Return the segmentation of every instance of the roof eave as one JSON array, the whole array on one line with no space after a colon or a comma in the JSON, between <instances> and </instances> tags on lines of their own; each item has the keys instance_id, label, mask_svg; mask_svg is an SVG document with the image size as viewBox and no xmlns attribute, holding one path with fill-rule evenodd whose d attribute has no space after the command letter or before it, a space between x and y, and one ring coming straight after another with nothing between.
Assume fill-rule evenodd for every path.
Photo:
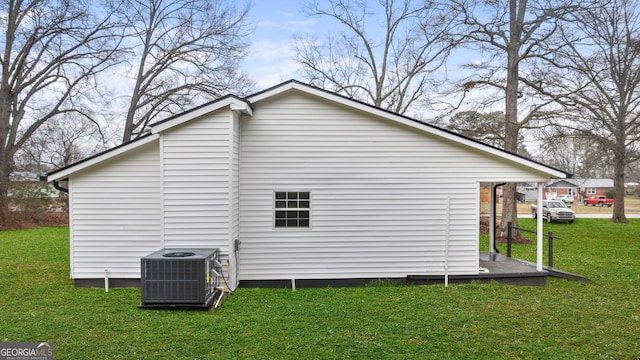
<instances>
[{"instance_id":1,"label":"roof eave","mask_svg":"<svg viewBox=\"0 0 640 360\"><path fill-rule=\"evenodd\" d=\"M253 115L253 110L249 102L232 95L229 95L218 100L172 117L154 124L150 125L152 133L156 134L196 118L218 110L227 107L234 111L249 115Z\"/></svg>"},{"instance_id":2,"label":"roof eave","mask_svg":"<svg viewBox=\"0 0 640 360\"><path fill-rule=\"evenodd\" d=\"M79 171L99 163L134 149L142 146L159 139L159 135L155 134L152 134L130 142L95 155L76 163L49 173L43 177L45 181L50 182L63 180L67 178L72 174Z\"/></svg>"}]
</instances>

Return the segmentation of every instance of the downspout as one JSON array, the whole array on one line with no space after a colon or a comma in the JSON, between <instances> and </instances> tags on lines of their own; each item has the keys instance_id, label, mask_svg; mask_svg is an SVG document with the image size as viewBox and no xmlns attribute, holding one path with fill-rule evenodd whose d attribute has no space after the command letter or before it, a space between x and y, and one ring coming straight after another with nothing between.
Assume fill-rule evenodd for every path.
<instances>
[{"instance_id":1,"label":"downspout","mask_svg":"<svg viewBox=\"0 0 640 360\"><path fill-rule=\"evenodd\" d=\"M445 283L444 284L446 288L449 283L449 240L450 234L449 230L450 222L450 204L451 200L449 195L446 199L445 220L445 238L444 261L444 279Z\"/></svg>"},{"instance_id":2,"label":"downspout","mask_svg":"<svg viewBox=\"0 0 640 360\"><path fill-rule=\"evenodd\" d=\"M491 205L491 222L490 233L491 231L490 238L490 252L500 253L496 245L496 220L497 216L496 211L497 206L496 205L496 201L497 189L498 187L506 185L506 183L500 183L496 184L492 184L491 197L490 203Z\"/></svg>"},{"instance_id":3,"label":"downspout","mask_svg":"<svg viewBox=\"0 0 640 360\"><path fill-rule=\"evenodd\" d=\"M59 180L54 180L52 183L55 189L62 192L69 193L69 189L67 188L62 187L59 182ZM40 175L40 180L44 182L48 182L48 180L46 175L42 175L41 177ZM68 181L68 179L66 179L62 181Z\"/></svg>"},{"instance_id":4,"label":"downspout","mask_svg":"<svg viewBox=\"0 0 640 360\"><path fill-rule=\"evenodd\" d=\"M543 271L543 221L543 206L542 208L543 200L543 192L544 184L541 182L538 183L537 205L536 228L536 234L537 238L536 245L536 271Z\"/></svg>"},{"instance_id":5,"label":"downspout","mask_svg":"<svg viewBox=\"0 0 640 360\"><path fill-rule=\"evenodd\" d=\"M65 193L69 193L69 189L67 188L65 188L60 185L58 180L54 180L53 183L54 188L60 191Z\"/></svg>"}]
</instances>

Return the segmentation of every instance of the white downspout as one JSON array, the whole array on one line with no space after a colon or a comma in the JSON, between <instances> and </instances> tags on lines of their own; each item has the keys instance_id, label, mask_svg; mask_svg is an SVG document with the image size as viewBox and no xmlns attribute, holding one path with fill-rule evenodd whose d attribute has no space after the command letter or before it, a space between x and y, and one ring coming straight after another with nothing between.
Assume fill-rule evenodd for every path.
<instances>
[{"instance_id":1,"label":"white downspout","mask_svg":"<svg viewBox=\"0 0 640 360\"><path fill-rule=\"evenodd\" d=\"M536 267L537 271L542 271L543 269L543 209L542 205L543 201L543 191L544 183L538 183L537 213L537 217L536 218L537 222L536 226L537 232L537 256Z\"/></svg>"},{"instance_id":2,"label":"white downspout","mask_svg":"<svg viewBox=\"0 0 640 360\"><path fill-rule=\"evenodd\" d=\"M445 287L447 287L449 282L449 271L448 267L449 267L448 261L449 255L449 237L450 231L449 233L450 219L450 196L447 196L446 200L445 219L445 238L444 261L444 275Z\"/></svg>"}]
</instances>

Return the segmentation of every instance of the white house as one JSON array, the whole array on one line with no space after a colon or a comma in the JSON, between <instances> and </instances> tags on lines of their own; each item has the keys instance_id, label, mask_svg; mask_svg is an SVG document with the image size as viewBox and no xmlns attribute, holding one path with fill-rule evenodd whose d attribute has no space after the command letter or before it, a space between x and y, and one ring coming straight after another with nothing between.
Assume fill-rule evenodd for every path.
<instances>
[{"instance_id":1,"label":"white house","mask_svg":"<svg viewBox=\"0 0 640 360\"><path fill-rule=\"evenodd\" d=\"M48 174L47 180L68 187L70 198L70 276L79 285L102 281L107 271L114 284L135 284L140 276L140 258L161 248L210 247L220 249L231 288L244 281L307 279L349 279L402 278L411 275L443 274L446 266L450 275L479 274L479 183L530 182L543 183L551 179L567 177L564 172L403 116L292 80L245 98L228 96L153 125L149 135Z\"/></svg>"}]
</instances>

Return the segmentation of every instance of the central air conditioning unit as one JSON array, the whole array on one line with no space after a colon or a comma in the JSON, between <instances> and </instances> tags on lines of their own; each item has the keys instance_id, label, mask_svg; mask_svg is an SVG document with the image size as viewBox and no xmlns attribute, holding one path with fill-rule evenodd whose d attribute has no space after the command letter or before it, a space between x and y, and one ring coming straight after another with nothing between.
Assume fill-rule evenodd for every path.
<instances>
[{"instance_id":1,"label":"central air conditioning unit","mask_svg":"<svg viewBox=\"0 0 640 360\"><path fill-rule=\"evenodd\" d=\"M189 248L172 248L159 250L141 258L141 282L142 308L207 308L211 306L216 295L221 293L219 289L222 276L222 267L219 255L219 249Z\"/></svg>"}]
</instances>

